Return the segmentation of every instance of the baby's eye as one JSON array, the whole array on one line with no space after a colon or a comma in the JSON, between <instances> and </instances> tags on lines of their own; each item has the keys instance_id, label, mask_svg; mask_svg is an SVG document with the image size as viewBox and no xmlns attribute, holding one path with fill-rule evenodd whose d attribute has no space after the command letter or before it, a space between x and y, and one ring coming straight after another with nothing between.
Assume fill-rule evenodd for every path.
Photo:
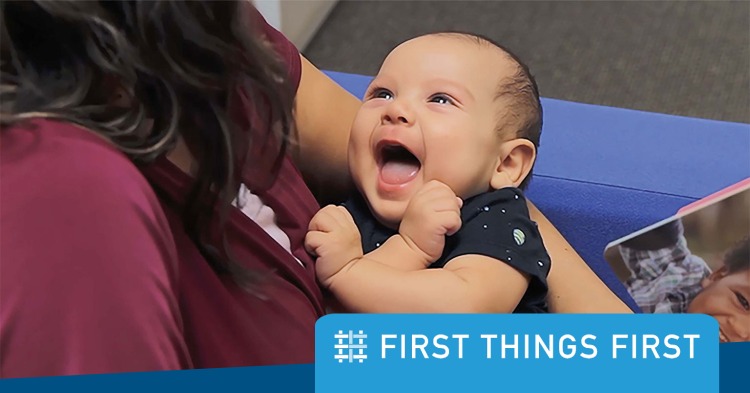
<instances>
[{"instance_id":1,"label":"baby's eye","mask_svg":"<svg viewBox=\"0 0 750 393\"><path fill-rule=\"evenodd\" d=\"M375 88L377 89L373 89L370 95L371 98L376 98L389 100L393 98L393 96L392 92L386 89L382 88Z\"/></svg>"},{"instance_id":2,"label":"baby's eye","mask_svg":"<svg viewBox=\"0 0 750 393\"><path fill-rule=\"evenodd\" d=\"M743 308L743 309L747 311L750 310L750 303L743 295L738 292L734 292L735 295L737 299Z\"/></svg>"},{"instance_id":3,"label":"baby's eye","mask_svg":"<svg viewBox=\"0 0 750 393\"><path fill-rule=\"evenodd\" d=\"M440 93L442 94L436 94L430 97L429 102L436 103L444 105L449 104L453 104L454 100L450 97L448 95L444 94Z\"/></svg>"}]
</instances>

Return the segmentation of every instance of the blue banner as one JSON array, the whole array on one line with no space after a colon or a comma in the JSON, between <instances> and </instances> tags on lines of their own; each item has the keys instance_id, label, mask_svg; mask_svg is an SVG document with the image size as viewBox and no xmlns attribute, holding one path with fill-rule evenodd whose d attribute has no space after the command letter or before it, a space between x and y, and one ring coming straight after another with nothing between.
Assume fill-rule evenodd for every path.
<instances>
[{"instance_id":1,"label":"blue banner","mask_svg":"<svg viewBox=\"0 0 750 393\"><path fill-rule=\"evenodd\" d=\"M324 317L316 325L315 392L451 392L522 389L526 391L625 392L696 392L707 393L719 391L719 349L718 326L713 318L703 315L431 315L412 315L337 314Z\"/></svg>"},{"instance_id":2,"label":"blue banner","mask_svg":"<svg viewBox=\"0 0 750 393\"><path fill-rule=\"evenodd\" d=\"M714 321L707 317L683 315L643 315L603 316L587 315L493 316L333 315L322 319L317 327L318 364L292 365L59 377L0 379L0 392L68 391L81 392L181 391L192 392L246 390L256 392L366 392L388 387L387 393L396 393L415 386L424 387L413 391L473 391L502 390L519 387L532 393L553 386L563 392L567 387L576 392L700 392L743 393L747 391L746 373L750 352L750 343L719 344L721 380L717 380L717 349L718 335ZM539 359L526 359L526 346L530 357L536 356L536 337L529 336L529 346L525 336L546 335L539 343ZM515 333L519 335L517 360L513 341ZM690 356L691 339L683 336L694 334L702 336L692 339L692 360ZM490 341L491 358L487 358L486 341ZM638 347L633 355L632 335ZM384 346L387 359L379 359ZM386 337L383 347L380 335L397 335ZM648 334L658 336L660 341L655 347L655 339ZM420 335L430 336L426 345ZM456 359L461 341L461 359ZM614 339L615 333L629 337ZM367 335L360 344L358 335ZM355 346L335 347L349 344L350 339ZM592 359L592 346L598 349ZM680 337L667 339L670 334ZM467 338L452 336L466 334Z\"/></svg>"}]
</instances>

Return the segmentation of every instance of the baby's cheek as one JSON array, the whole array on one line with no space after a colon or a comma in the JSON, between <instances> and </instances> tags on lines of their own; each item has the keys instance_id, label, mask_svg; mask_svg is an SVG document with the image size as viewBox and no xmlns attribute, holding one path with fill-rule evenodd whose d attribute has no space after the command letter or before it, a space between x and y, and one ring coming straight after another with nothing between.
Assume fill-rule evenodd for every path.
<instances>
[{"instance_id":1,"label":"baby's cheek","mask_svg":"<svg viewBox=\"0 0 750 393\"><path fill-rule=\"evenodd\" d=\"M720 291L711 284L698 294L689 305L688 312L693 313L700 313L715 316L723 314L727 312L731 309L731 299L728 299L724 291Z\"/></svg>"},{"instance_id":2,"label":"baby's cheek","mask_svg":"<svg viewBox=\"0 0 750 393\"><path fill-rule=\"evenodd\" d=\"M425 182L432 180L437 180L445 184L458 196L462 198L467 198L487 190L478 185L484 184L483 179L480 179L475 170L469 164L459 160L443 160L432 169L425 180Z\"/></svg>"}]
</instances>

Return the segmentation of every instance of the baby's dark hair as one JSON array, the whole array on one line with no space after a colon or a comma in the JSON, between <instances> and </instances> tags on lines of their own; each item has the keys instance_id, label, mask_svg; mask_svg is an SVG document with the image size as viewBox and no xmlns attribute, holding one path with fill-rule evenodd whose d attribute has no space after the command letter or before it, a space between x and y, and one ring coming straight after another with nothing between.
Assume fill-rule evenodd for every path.
<instances>
[{"instance_id":1,"label":"baby's dark hair","mask_svg":"<svg viewBox=\"0 0 750 393\"><path fill-rule=\"evenodd\" d=\"M727 269L727 273L730 274L750 269L750 236L748 236L738 242L725 253L723 261L724 265Z\"/></svg>"},{"instance_id":2,"label":"baby's dark hair","mask_svg":"<svg viewBox=\"0 0 750 393\"><path fill-rule=\"evenodd\" d=\"M528 66L515 54L509 49L487 37L478 34L455 31L447 31L430 34L429 35L466 39L480 45L492 46L500 50L513 60L517 67L513 75L507 78L502 78L497 87L496 100L504 100L508 103L503 106L503 110L499 115L497 131L502 134L511 131L514 137L526 139L532 142L537 150L539 146L543 119L543 112L538 88L534 77L531 73ZM532 169L518 188L525 189L532 178L533 166Z\"/></svg>"}]
</instances>

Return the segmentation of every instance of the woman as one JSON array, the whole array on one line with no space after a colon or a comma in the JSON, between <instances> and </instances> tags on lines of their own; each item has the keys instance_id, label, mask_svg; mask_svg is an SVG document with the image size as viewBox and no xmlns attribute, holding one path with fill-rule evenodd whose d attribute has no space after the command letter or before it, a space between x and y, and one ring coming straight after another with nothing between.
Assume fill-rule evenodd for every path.
<instances>
[{"instance_id":1,"label":"woman","mask_svg":"<svg viewBox=\"0 0 750 393\"><path fill-rule=\"evenodd\" d=\"M313 362L314 323L324 312L323 300L314 278L313 263L302 244L309 220L319 206L310 190L322 201L341 200L349 185L345 159L349 125L360 103L304 59L286 38L269 26L248 2L57 2L2 2L2 126L0 148L2 167L0 314L0 376L10 377L299 363ZM549 279L551 309L558 312L627 312L627 307L608 290L539 211L531 207L554 262Z\"/></svg>"}]
</instances>

